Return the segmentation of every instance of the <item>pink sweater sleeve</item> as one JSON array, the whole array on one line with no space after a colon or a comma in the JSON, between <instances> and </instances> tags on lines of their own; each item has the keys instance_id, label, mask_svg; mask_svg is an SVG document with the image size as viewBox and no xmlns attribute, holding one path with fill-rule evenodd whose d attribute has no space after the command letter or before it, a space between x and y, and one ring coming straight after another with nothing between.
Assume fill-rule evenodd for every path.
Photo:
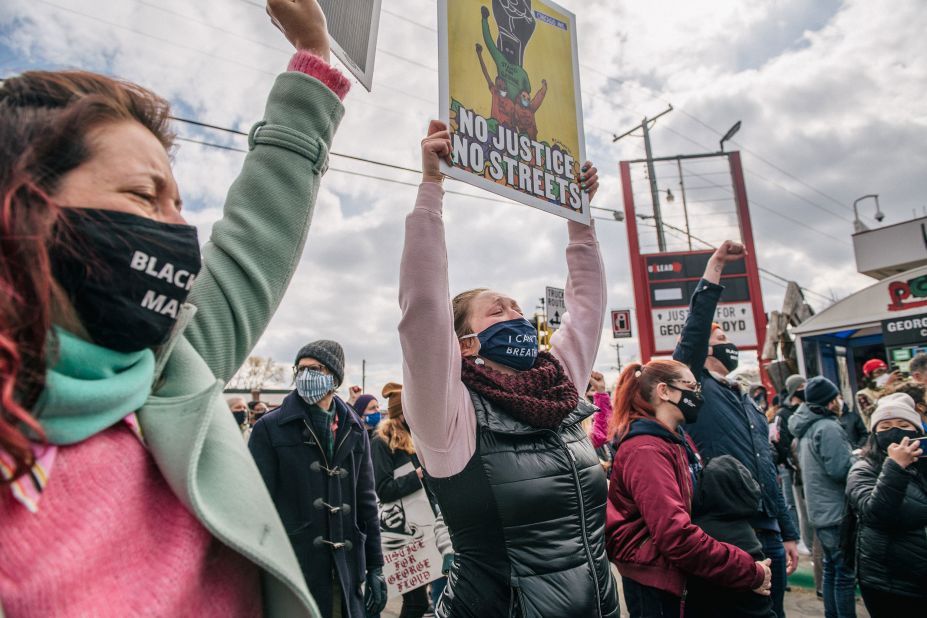
<instances>
[{"instance_id":1,"label":"pink sweater sleeve","mask_svg":"<svg viewBox=\"0 0 927 618\"><path fill-rule=\"evenodd\" d=\"M305 50L299 50L293 55L286 70L301 72L320 81L330 89L343 101L350 89L350 82L343 74L320 57Z\"/></svg>"},{"instance_id":2,"label":"pink sweater sleeve","mask_svg":"<svg viewBox=\"0 0 927 618\"><path fill-rule=\"evenodd\" d=\"M594 415L594 422L592 432L590 437L593 447L597 449L607 441L608 423L612 413L611 399L608 393L596 393L593 395L594 403L600 410Z\"/></svg>"},{"instance_id":3,"label":"pink sweater sleeve","mask_svg":"<svg viewBox=\"0 0 927 618\"><path fill-rule=\"evenodd\" d=\"M588 226L572 221L568 221L569 243L566 250L568 276L565 292L565 303L567 308L560 327L551 339L552 352L563 363L565 370L582 397L589 379L597 353L602 332L606 307L606 293L604 269L593 225Z\"/></svg>"},{"instance_id":4,"label":"pink sweater sleeve","mask_svg":"<svg viewBox=\"0 0 927 618\"><path fill-rule=\"evenodd\" d=\"M448 265L442 214L443 189L438 183L426 182L420 186L415 207L406 220L405 242L400 265L399 300L402 316L398 330L403 356L403 403L404 415L412 431L417 453L428 473L434 477L445 478L461 472L475 452L476 430L475 412L467 390L461 380L461 355L454 329L448 278Z\"/></svg>"}]
</instances>

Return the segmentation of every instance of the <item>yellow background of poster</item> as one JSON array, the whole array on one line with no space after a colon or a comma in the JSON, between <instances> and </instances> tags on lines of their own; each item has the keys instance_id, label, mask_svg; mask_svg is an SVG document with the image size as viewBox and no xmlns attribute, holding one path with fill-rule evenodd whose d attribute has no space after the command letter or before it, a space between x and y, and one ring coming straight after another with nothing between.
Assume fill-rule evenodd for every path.
<instances>
[{"instance_id":1,"label":"yellow background of poster","mask_svg":"<svg viewBox=\"0 0 927 618\"><path fill-rule=\"evenodd\" d=\"M548 91L536 115L538 130L538 141L550 143L561 142L575 157L579 151L575 113L575 91L573 72L571 33L536 18L536 27L526 47L524 58L524 67L529 77L533 96L541 88L542 78L548 81ZM449 91L451 99L456 100L488 119L490 115L492 98L481 70L475 47L478 42L484 47L483 55L491 80L496 78L496 66L485 47L482 32L480 6L486 6L490 11L489 23L494 41L498 35L498 29L492 14L491 0L448 0ZM571 27L569 17L538 0L532 0L532 10L541 12Z\"/></svg>"},{"instance_id":2,"label":"yellow background of poster","mask_svg":"<svg viewBox=\"0 0 927 618\"><path fill-rule=\"evenodd\" d=\"M535 20L535 27L524 49L523 67L530 82L532 100L542 86L542 81L547 80L547 92L535 115L538 142L558 147L574 159L571 180L575 181L583 160L582 111L579 107L578 84L574 54L575 19L571 15L542 0L531 0L531 10ZM495 80L500 73L483 37L481 7L489 11L488 23L493 42L497 40L499 33L491 0L444 0L446 15L446 79L442 97L446 96L445 118L449 118L452 132L457 130L455 102L490 121L493 97L481 68L475 45L483 46L482 56L491 80ZM495 181L488 174L488 161L482 179L459 162L448 172L454 177L571 219L588 221L588 201L585 197L576 211L569 202L565 205L508 185L505 180ZM537 16L538 12L562 24L565 28L552 24ZM535 161L532 165L538 168L544 167ZM491 132L489 143L496 134Z\"/></svg>"}]
</instances>

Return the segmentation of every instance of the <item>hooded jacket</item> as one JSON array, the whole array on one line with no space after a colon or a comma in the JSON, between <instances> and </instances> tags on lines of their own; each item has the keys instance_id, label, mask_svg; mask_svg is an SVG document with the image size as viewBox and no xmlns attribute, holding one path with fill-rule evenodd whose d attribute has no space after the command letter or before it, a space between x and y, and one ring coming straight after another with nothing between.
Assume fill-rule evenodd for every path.
<instances>
[{"instance_id":1,"label":"hooded jacket","mask_svg":"<svg viewBox=\"0 0 927 618\"><path fill-rule=\"evenodd\" d=\"M844 513L846 479L853 461L852 450L845 432L834 414L822 407L803 403L789 420L789 429L799 441L799 458L806 495L814 498L807 500L809 522L816 528L836 526L842 522Z\"/></svg>"},{"instance_id":2,"label":"hooded jacket","mask_svg":"<svg viewBox=\"0 0 927 618\"><path fill-rule=\"evenodd\" d=\"M851 506L858 516L858 529L856 543L856 565L860 583L892 594L923 598L927 593L927 483L923 477L925 469L920 461L909 469L904 469L887 457L880 467L866 458L856 462L851 469L847 483L847 496Z\"/></svg>"},{"instance_id":3,"label":"hooded jacket","mask_svg":"<svg viewBox=\"0 0 927 618\"><path fill-rule=\"evenodd\" d=\"M693 468L700 468L700 461L693 441L682 431L674 433L655 420L639 419L632 422L628 434L620 441L612 470L607 509L606 531L608 555L621 574L641 584L681 596L685 590L687 576L693 575L725 587L750 590L760 587L764 578L763 570L748 553L731 545L715 540L691 521L693 493Z\"/></svg>"}]
</instances>

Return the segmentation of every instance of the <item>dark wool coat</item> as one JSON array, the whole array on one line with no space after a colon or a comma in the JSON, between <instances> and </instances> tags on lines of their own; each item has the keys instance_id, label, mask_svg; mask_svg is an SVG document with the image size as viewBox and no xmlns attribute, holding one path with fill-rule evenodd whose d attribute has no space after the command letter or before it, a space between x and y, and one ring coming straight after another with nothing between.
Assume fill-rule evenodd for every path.
<instances>
[{"instance_id":1,"label":"dark wool coat","mask_svg":"<svg viewBox=\"0 0 927 618\"><path fill-rule=\"evenodd\" d=\"M846 490L850 507L856 512L859 521L856 551L857 572L860 583L893 594L924 598L927 594L927 492L923 478L916 478L925 471L920 461L906 470L887 457L880 469L867 459L856 462L849 472ZM912 611L919 614L923 607Z\"/></svg>"},{"instance_id":2,"label":"dark wool coat","mask_svg":"<svg viewBox=\"0 0 927 618\"><path fill-rule=\"evenodd\" d=\"M349 618L364 618L363 587L367 569L383 565L377 507L368 435L358 415L338 397L334 399L338 421L333 461L328 461L311 428L308 406L295 391L287 396L280 408L267 414L255 424L248 444L290 539L311 592L324 618L331 616L333 601L333 574L337 574Z\"/></svg>"}]
</instances>

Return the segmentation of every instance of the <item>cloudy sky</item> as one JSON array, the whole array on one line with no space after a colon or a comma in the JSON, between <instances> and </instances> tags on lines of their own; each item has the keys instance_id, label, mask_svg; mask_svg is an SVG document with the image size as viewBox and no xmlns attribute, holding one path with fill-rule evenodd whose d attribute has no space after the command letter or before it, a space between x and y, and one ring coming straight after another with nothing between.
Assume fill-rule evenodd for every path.
<instances>
[{"instance_id":1,"label":"cloudy sky","mask_svg":"<svg viewBox=\"0 0 927 618\"><path fill-rule=\"evenodd\" d=\"M816 310L872 282L855 271L851 241L853 199L878 192L887 223L902 221L926 208L927 124L927 9L920 0L828 0L700 1L560 0L577 14L587 153L599 166L603 186L593 205L622 210L618 161L643 157L642 139L631 135L614 144L611 137L674 105L651 131L656 156L717 150L719 135L739 119L744 126L728 147L742 152L760 267L804 285ZM4 0L0 5L0 76L31 69L81 68L115 75L141 83L173 101L176 115L243 131L261 117L266 92L291 55L287 44L255 0ZM334 156L324 179L306 249L291 288L254 353L288 362L301 343L318 338L338 339L347 351L347 383L360 383L362 358L367 360L367 389L374 393L387 380L400 379L397 288L404 217L414 203L416 175ZM356 84L346 102L347 112L332 151L412 167L419 166L418 144L429 118L438 114L436 9L433 0L384 0L373 93ZM486 201L488 195L454 181L447 188L476 196L447 195L446 215L452 291L487 285L513 295L525 308L534 308L546 285L564 285L565 220L518 205ZM174 165L189 217L205 240L242 161L242 153L181 142ZM692 233L713 242L735 232L723 210L698 203L729 198L718 185L719 168L708 163L683 170L693 213ZM599 210L597 228L607 270L610 308L633 307L625 224ZM243 137L178 124L181 136L238 148L247 146ZM781 306L783 283L765 274L762 283L766 311ZM615 354L610 331L605 330L596 368L614 376ZM663 165L656 172L662 190L678 191L677 168ZM637 339L623 341L623 362L637 355ZM663 206L674 224L680 223L679 199ZM872 201L866 201L863 222L874 226ZM643 245L654 245L653 231L643 227ZM634 190L646 190L638 173Z\"/></svg>"}]
</instances>

